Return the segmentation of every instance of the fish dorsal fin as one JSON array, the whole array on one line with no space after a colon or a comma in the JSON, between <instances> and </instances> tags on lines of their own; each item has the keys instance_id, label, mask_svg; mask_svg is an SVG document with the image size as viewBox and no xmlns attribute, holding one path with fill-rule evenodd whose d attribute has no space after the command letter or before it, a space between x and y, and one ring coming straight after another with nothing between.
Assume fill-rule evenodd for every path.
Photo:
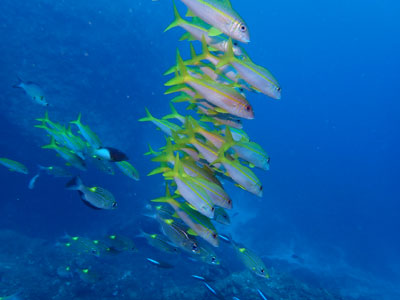
<instances>
[{"instance_id":1,"label":"fish dorsal fin","mask_svg":"<svg viewBox=\"0 0 400 300\"><path fill-rule=\"evenodd\" d=\"M232 9L232 6L230 0L221 0L221 1L223 4L225 6Z\"/></svg>"},{"instance_id":2,"label":"fish dorsal fin","mask_svg":"<svg viewBox=\"0 0 400 300\"><path fill-rule=\"evenodd\" d=\"M190 235L194 236L198 236L198 234L191 228L189 229L188 229L187 233Z\"/></svg>"}]
</instances>

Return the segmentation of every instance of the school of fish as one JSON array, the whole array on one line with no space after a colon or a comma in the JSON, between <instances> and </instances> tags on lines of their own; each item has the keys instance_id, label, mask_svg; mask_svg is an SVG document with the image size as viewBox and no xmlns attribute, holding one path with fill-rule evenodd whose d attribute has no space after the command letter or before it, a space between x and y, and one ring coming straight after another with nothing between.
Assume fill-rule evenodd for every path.
<instances>
[{"instance_id":1,"label":"school of fish","mask_svg":"<svg viewBox=\"0 0 400 300\"><path fill-rule=\"evenodd\" d=\"M252 92L261 93L273 99L281 99L281 87L270 71L251 60L242 45L250 42L249 28L232 6L229 0L180 0L189 9L184 19L173 2L174 20L164 31L180 26L185 32L181 40L189 40L191 57L185 61L177 49L175 65L166 71L164 75L174 75L165 83L167 95L176 95L170 102L171 112L159 118L154 117L146 107L146 115L138 121L152 123L165 135L166 145L155 151L150 145L147 154L152 156L151 160L160 164L149 175L161 174L165 182L165 194L151 201L148 216L158 222L161 233L149 233L141 231L137 237L145 239L150 246L168 253L185 253L195 260L218 266L220 261L214 250L222 240L230 244L246 267L258 277L269 278L264 262L250 249L217 232L216 223L227 227L232 222L228 213L234 206L234 198L229 195L224 186L230 182L239 188L259 197L263 197L263 186L256 174L257 170L269 170L270 158L262 146L253 141L243 129L242 119L255 119L255 113L247 95ZM81 122L81 114L67 126L50 120L47 112L35 127L44 130L51 142L41 148L55 151L57 155L66 161L66 165L85 172L88 163L113 176L116 167L124 174L134 180L139 180L139 173L128 161L128 156L116 148L104 146L97 134ZM72 172L56 166L38 166L38 173L29 181L29 188L33 189L38 178L43 174L59 177L72 177L66 185L67 189L78 191L80 199L90 208L112 210L119 207L111 192L101 187L87 187L79 176L72 176ZM128 237L111 235L101 241L80 237L67 237L64 246L79 254L86 253L97 256L103 253L126 252L137 252L136 247ZM48 106L47 99L39 85L20 80L14 87L23 89L28 96L42 106ZM0 158L0 163L12 171L28 174L28 170L22 163L6 158ZM148 257L146 261L160 268L171 268L171 264ZM175 103L187 103L187 115L180 114L175 107ZM206 288L218 297L217 293L202 276L192 275L197 279L203 280ZM85 278L92 274L89 269L81 269L78 276ZM59 272L69 277L70 266L61 266ZM196 53L194 40L201 44L201 54Z\"/></svg>"}]
</instances>

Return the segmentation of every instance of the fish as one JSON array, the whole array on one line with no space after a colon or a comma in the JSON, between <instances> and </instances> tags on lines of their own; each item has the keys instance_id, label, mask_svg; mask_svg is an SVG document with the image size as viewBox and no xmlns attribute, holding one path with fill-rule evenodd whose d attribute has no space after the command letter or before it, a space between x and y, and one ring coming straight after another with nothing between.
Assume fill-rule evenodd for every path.
<instances>
[{"instance_id":1,"label":"fish","mask_svg":"<svg viewBox=\"0 0 400 300\"><path fill-rule=\"evenodd\" d=\"M171 205L174 209L176 213L182 221L192 229L192 231L187 231L193 235L198 235L205 240L215 247L218 247L219 244L218 239L218 234L210 219L205 216L196 210L190 207L191 206L184 202L178 202L171 196L168 185L166 185L166 193L165 197L163 197L151 200L153 202L160 203L167 203Z\"/></svg>"},{"instance_id":2,"label":"fish","mask_svg":"<svg viewBox=\"0 0 400 300\"><path fill-rule=\"evenodd\" d=\"M109 248L113 251L120 252L137 252L138 250L132 239L128 237L121 235L117 235L113 234L108 236L104 239L104 241Z\"/></svg>"},{"instance_id":3,"label":"fish","mask_svg":"<svg viewBox=\"0 0 400 300\"><path fill-rule=\"evenodd\" d=\"M175 134L173 136L174 139L177 144L181 146L184 145L189 144L195 147L198 152L206 159L209 164L211 164L217 159L218 155L218 149L216 148L211 144L206 142L202 142L197 139L193 130L190 123L189 122L185 124L185 128L182 130L178 132L187 136L184 138L180 137ZM217 164L216 167L219 167L219 164Z\"/></svg>"},{"instance_id":4,"label":"fish","mask_svg":"<svg viewBox=\"0 0 400 300\"><path fill-rule=\"evenodd\" d=\"M146 111L146 117L139 119L139 122L144 122L149 121L153 123L155 125L163 132L167 135L170 136L172 136L172 132L178 131L180 128L181 127L177 125L166 120L154 118L146 107L145 109Z\"/></svg>"},{"instance_id":5,"label":"fish","mask_svg":"<svg viewBox=\"0 0 400 300\"><path fill-rule=\"evenodd\" d=\"M269 273L268 275L266 267L264 264L261 258L254 253L254 252L247 248L242 245L238 244L232 240L232 244L235 250L237 255L247 268L256 275L263 278L269 278Z\"/></svg>"},{"instance_id":6,"label":"fish","mask_svg":"<svg viewBox=\"0 0 400 300\"><path fill-rule=\"evenodd\" d=\"M53 166L46 167L44 166L38 165L38 168L40 172L44 172L48 175L50 175L56 177L70 177L72 176L70 172L62 168L63 167Z\"/></svg>"},{"instance_id":7,"label":"fish","mask_svg":"<svg viewBox=\"0 0 400 300\"><path fill-rule=\"evenodd\" d=\"M40 125L36 125L33 127L45 130L48 135L57 142L57 144L62 146L66 146L65 135L65 128L64 128L61 130L55 129L48 126L47 125L49 124L43 123Z\"/></svg>"},{"instance_id":8,"label":"fish","mask_svg":"<svg viewBox=\"0 0 400 300\"><path fill-rule=\"evenodd\" d=\"M281 99L281 88L278 82L272 74L268 70L263 67L258 65L253 62L248 58L244 59L240 59L236 57L233 52L232 46L232 42L230 39L228 49L224 56L222 57L216 67L221 67L227 64L231 64L242 78L256 90L272 98L277 100Z\"/></svg>"},{"instance_id":9,"label":"fish","mask_svg":"<svg viewBox=\"0 0 400 300\"><path fill-rule=\"evenodd\" d=\"M224 299L224 297L218 292L213 288L206 282L203 282L204 286L216 297L219 299Z\"/></svg>"},{"instance_id":10,"label":"fish","mask_svg":"<svg viewBox=\"0 0 400 300\"><path fill-rule=\"evenodd\" d=\"M113 168L113 163L107 160L103 160L95 157L91 157L90 162L99 170L105 173L110 175L114 175L115 173L114 166Z\"/></svg>"},{"instance_id":11,"label":"fish","mask_svg":"<svg viewBox=\"0 0 400 300\"><path fill-rule=\"evenodd\" d=\"M223 241L228 244L231 244L231 240L232 240L230 236L231 235L219 234L219 237L221 241Z\"/></svg>"},{"instance_id":12,"label":"fish","mask_svg":"<svg viewBox=\"0 0 400 300\"><path fill-rule=\"evenodd\" d=\"M66 241L63 245L64 247L70 251L71 251L76 255L94 255L92 256L100 257L101 253L99 248L96 243L95 243L90 239L85 237L73 236L66 235L63 239L67 240Z\"/></svg>"},{"instance_id":13,"label":"fish","mask_svg":"<svg viewBox=\"0 0 400 300\"><path fill-rule=\"evenodd\" d=\"M30 189L34 189L35 184L40 175L40 173L36 174L29 182L28 187Z\"/></svg>"},{"instance_id":14,"label":"fish","mask_svg":"<svg viewBox=\"0 0 400 300\"><path fill-rule=\"evenodd\" d=\"M177 62L179 71L174 78L165 83L166 86L172 86L178 84L186 83L194 89L209 102L235 116L247 119L254 119L254 113L252 107L243 95L237 92L235 88L204 78L200 79L193 76L189 73L178 51L177 52Z\"/></svg>"},{"instance_id":15,"label":"fish","mask_svg":"<svg viewBox=\"0 0 400 300\"><path fill-rule=\"evenodd\" d=\"M183 125L185 122L185 117L177 112L177 111L173 105L171 101L170 104L171 114L167 115L162 118L164 120L172 119L176 119L182 123Z\"/></svg>"},{"instance_id":16,"label":"fish","mask_svg":"<svg viewBox=\"0 0 400 300\"><path fill-rule=\"evenodd\" d=\"M10 170L8 171L16 172L24 174L28 174L29 172L26 166L25 167L22 163L6 158L0 158L0 164L4 166Z\"/></svg>"},{"instance_id":17,"label":"fish","mask_svg":"<svg viewBox=\"0 0 400 300\"><path fill-rule=\"evenodd\" d=\"M213 220L214 220L219 223L225 225L229 225L231 224L229 215L228 214L225 210L224 208L220 207L216 207Z\"/></svg>"},{"instance_id":18,"label":"fish","mask_svg":"<svg viewBox=\"0 0 400 300\"><path fill-rule=\"evenodd\" d=\"M179 156L177 155L175 160L174 169L170 171L163 174L164 178L173 178L176 184L177 184L177 188L181 196L188 202L200 213L209 218L213 218L215 208L210 196L209 196L204 188L193 179L197 177L192 177L185 173L181 164L180 163Z\"/></svg>"},{"instance_id":19,"label":"fish","mask_svg":"<svg viewBox=\"0 0 400 300\"><path fill-rule=\"evenodd\" d=\"M220 265L220 261L212 247L208 246L210 245L203 242L199 242L199 254L197 255L192 255L195 260L203 262L210 265Z\"/></svg>"},{"instance_id":20,"label":"fish","mask_svg":"<svg viewBox=\"0 0 400 300\"><path fill-rule=\"evenodd\" d=\"M140 177L139 173L133 165L126 161L122 161L120 162L116 162L117 167L127 176L132 179L136 181L139 181Z\"/></svg>"},{"instance_id":21,"label":"fish","mask_svg":"<svg viewBox=\"0 0 400 300\"><path fill-rule=\"evenodd\" d=\"M85 159L85 154L88 153L88 146L86 142L82 140L79 136L73 134L73 133L70 126L66 128L62 134L64 145L83 159Z\"/></svg>"},{"instance_id":22,"label":"fish","mask_svg":"<svg viewBox=\"0 0 400 300\"><path fill-rule=\"evenodd\" d=\"M260 296L263 300L267 300L267 298L260 289L257 289L257 291Z\"/></svg>"},{"instance_id":23,"label":"fish","mask_svg":"<svg viewBox=\"0 0 400 300\"><path fill-rule=\"evenodd\" d=\"M82 269L78 271L79 278L83 281L89 284L93 284L99 281L100 279L100 277L98 273L88 268L84 269Z\"/></svg>"},{"instance_id":24,"label":"fish","mask_svg":"<svg viewBox=\"0 0 400 300\"><path fill-rule=\"evenodd\" d=\"M175 4L173 2L174 10L174 14L175 20L163 31L165 32L175 27L180 27L187 31L188 34L185 34L180 40L188 39L201 41L203 37L208 45L213 48L224 52L228 50L228 39L221 36L209 36L208 31L212 28L208 24L197 18L193 18L191 22L185 20L180 16ZM235 45L234 50L236 55L243 55L243 50L239 45Z\"/></svg>"},{"instance_id":25,"label":"fish","mask_svg":"<svg viewBox=\"0 0 400 300\"><path fill-rule=\"evenodd\" d=\"M151 217L157 220L161 227L162 233L170 240L172 244L189 253L199 253L198 245L198 241L195 237L191 236L187 233L185 228L178 222L172 219L165 219L158 215L152 216Z\"/></svg>"},{"instance_id":26,"label":"fish","mask_svg":"<svg viewBox=\"0 0 400 300\"><path fill-rule=\"evenodd\" d=\"M222 33L244 43L250 43L250 37L248 27L244 21L233 8L229 0L180 0L186 5L190 11L190 16L195 15L213 27L208 31L208 35L212 36L216 36Z\"/></svg>"},{"instance_id":27,"label":"fish","mask_svg":"<svg viewBox=\"0 0 400 300\"><path fill-rule=\"evenodd\" d=\"M118 162L130 160L126 154L119 150L115 148L109 147L102 147L93 151L93 154L96 158L112 162Z\"/></svg>"},{"instance_id":28,"label":"fish","mask_svg":"<svg viewBox=\"0 0 400 300\"><path fill-rule=\"evenodd\" d=\"M81 200L88 206L95 209L102 209L111 210L117 208L117 203L113 195L108 191L100 187L86 187L83 183L80 177L76 176L69 181L66 185L66 188L70 190L76 190L79 192Z\"/></svg>"},{"instance_id":29,"label":"fish","mask_svg":"<svg viewBox=\"0 0 400 300\"><path fill-rule=\"evenodd\" d=\"M211 169L206 166L200 167L196 161L192 157L184 156L180 161L184 170L189 176L196 177L201 177L220 186L222 185L214 175ZM174 166L175 160L174 151L177 150L186 153L190 151L188 147L182 148L182 146L178 145L173 146L171 138L166 138L166 145L161 153L158 153L157 156L152 159L152 161L161 162L167 162Z\"/></svg>"},{"instance_id":30,"label":"fish","mask_svg":"<svg viewBox=\"0 0 400 300\"><path fill-rule=\"evenodd\" d=\"M209 122L213 124L218 127L219 126L227 126L239 129L243 129L243 125L240 119L224 119L217 116L212 116L212 117L205 115L203 115L200 119L200 121L207 122Z\"/></svg>"},{"instance_id":31,"label":"fish","mask_svg":"<svg viewBox=\"0 0 400 300\"><path fill-rule=\"evenodd\" d=\"M222 163L228 174L240 187L249 192L261 198L263 194L263 187L260 181L254 173L250 169L243 165L237 159L231 158L233 157L228 158L225 156L224 151L219 151L218 159L214 162Z\"/></svg>"},{"instance_id":32,"label":"fish","mask_svg":"<svg viewBox=\"0 0 400 300\"><path fill-rule=\"evenodd\" d=\"M46 111L45 114L44 118L38 118L35 120L44 123L42 124L47 124L49 127L50 128L60 132L63 132L65 130L65 126L62 125L58 123L54 122L49 119L48 111Z\"/></svg>"},{"instance_id":33,"label":"fish","mask_svg":"<svg viewBox=\"0 0 400 300\"><path fill-rule=\"evenodd\" d=\"M178 253L178 248L170 243L170 242L164 235L160 234L149 234L143 231L141 231L141 233L136 237L141 237L146 239L147 243L153 247L165 252L170 253Z\"/></svg>"},{"instance_id":34,"label":"fish","mask_svg":"<svg viewBox=\"0 0 400 300\"><path fill-rule=\"evenodd\" d=\"M97 135L90 128L90 127L81 123L81 113L79 113L77 120L69 122L72 124L75 124L78 128L79 129L79 133L82 135L92 148L101 148L102 144L101 141Z\"/></svg>"},{"instance_id":35,"label":"fish","mask_svg":"<svg viewBox=\"0 0 400 300\"><path fill-rule=\"evenodd\" d=\"M221 130L221 133L225 135L226 134L226 130L227 128L230 130L233 140L238 142L241 141L250 141L250 139L247 133L243 130L227 126Z\"/></svg>"},{"instance_id":36,"label":"fish","mask_svg":"<svg viewBox=\"0 0 400 300\"><path fill-rule=\"evenodd\" d=\"M160 268L164 268L168 269L170 268L174 268L174 266L168 263L160 261L161 260L157 260L150 258L146 258L147 261L156 266Z\"/></svg>"},{"instance_id":37,"label":"fish","mask_svg":"<svg viewBox=\"0 0 400 300\"><path fill-rule=\"evenodd\" d=\"M55 150L63 159L67 161L67 164L69 164L81 170L85 171L86 169L86 164L84 160L79 156L67 148L57 145L57 144L54 138L53 137L50 143L50 144L41 147L44 149L48 149Z\"/></svg>"},{"instance_id":38,"label":"fish","mask_svg":"<svg viewBox=\"0 0 400 300\"><path fill-rule=\"evenodd\" d=\"M43 89L37 84L33 82L29 81L25 82L18 77L18 83L17 83L12 87L22 89L34 102L40 105L45 107L49 106L49 105L46 99Z\"/></svg>"},{"instance_id":39,"label":"fish","mask_svg":"<svg viewBox=\"0 0 400 300\"><path fill-rule=\"evenodd\" d=\"M268 155L260 145L254 142L248 141L242 140L244 141L234 141L231 132L228 127L225 132L225 149L231 147L238 156L242 159L246 161L252 166L257 167L264 170L269 170L270 157Z\"/></svg>"},{"instance_id":40,"label":"fish","mask_svg":"<svg viewBox=\"0 0 400 300\"><path fill-rule=\"evenodd\" d=\"M73 276L73 272L71 266L67 265L68 266L63 265L58 267L57 266L56 272L58 276L64 279L71 279Z\"/></svg>"}]
</instances>

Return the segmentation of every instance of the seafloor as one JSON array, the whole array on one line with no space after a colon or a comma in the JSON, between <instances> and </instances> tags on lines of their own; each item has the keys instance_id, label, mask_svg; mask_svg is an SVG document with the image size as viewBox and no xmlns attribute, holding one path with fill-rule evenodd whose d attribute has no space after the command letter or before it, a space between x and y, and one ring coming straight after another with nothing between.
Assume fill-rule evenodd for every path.
<instances>
[{"instance_id":1,"label":"seafloor","mask_svg":"<svg viewBox=\"0 0 400 300\"><path fill-rule=\"evenodd\" d=\"M56 241L52 241L30 238L9 230L1 230L0 235L0 285L1 297L18 292L18 299L175 299L231 299L235 296L241 299L261 299L256 290L261 289L269 300L283 300L344 299L331 293L324 289L311 286L294 278L288 274L275 269L270 270L271 279L267 280L255 276L248 271L242 270L232 272L228 271L224 265L218 266L210 266L202 264L194 264L192 275L198 272L212 280L208 283L220 294L216 298L201 282L190 277L190 261L179 256L174 261L172 269L162 269L150 264L145 261L146 254L141 251L134 253L123 253L111 256L97 257L91 255L75 257L73 253L67 252ZM61 272L67 265L77 269L90 268L97 276L89 277L80 276L79 271Z\"/></svg>"}]
</instances>

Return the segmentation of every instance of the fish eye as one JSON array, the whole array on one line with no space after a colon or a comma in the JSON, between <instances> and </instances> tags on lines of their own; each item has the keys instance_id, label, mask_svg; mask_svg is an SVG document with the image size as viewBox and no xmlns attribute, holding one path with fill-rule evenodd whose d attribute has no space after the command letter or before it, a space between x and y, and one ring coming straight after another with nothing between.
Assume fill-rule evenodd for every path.
<instances>
[{"instance_id":1,"label":"fish eye","mask_svg":"<svg viewBox=\"0 0 400 300\"><path fill-rule=\"evenodd\" d=\"M211 236L215 239L217 238L217 234L215 233Z\"/></svg>"},{"instance_id":2,"label":"fish eye","mask_svg":"<svg viewBox=\"0 0 400 300\"><path fill-rule=\"evenodd\" d=\"M198 247L196 243L195 242L192 246L192 251L195 252L197 251Z\"/></svg>"},{"instance_id":3,"label":"fish eye","mask_svg":"<svg viewBox=\"0 0 400 300\"><path fill-rule=\"evenodd\" d=\"M117 202L113 202L112 207L115 208L117 207Z\"/></svg>"},{"instance_id":4,"label":"fish eye","mask_svg":"<svg viewBox=\"0 0 400 300\"><path fill-rule=\"evenodd\" d=\"M247 31L247 27L243 24L241 24L239 28L241 32L246 32Z\"/></svg>"},{"instance_id":5,"label":"fish eye","mask_svg":"<svg viewBox=\"0 0 400 300\"><path fill-rule=\"evenodd\" d=\"M238 46L238 43L236 42L233 43L234 46Z\"/></svg>"},{"instance_id":6,"label":"fish eye","mask_svg":"<svg viewBox=\"0 0 400 300\"><path fill-rule=\"evenodd\" d=\"M264 269L259 270L262 271L260 272L264 274Z\"/></svg>"},{"instance_id":7,"label":"fish eye","mask_svg":"<svg viewBox=\"0 0 400 300\"><path fill-rule=\"evenodd\" d=\"M281 88L279 87L277 87L277 91L280 92L281 90Z\"/></svg>"},{"instance_id":8,"label":"fish eye","mask_svg":"<svg viewBox=\"0 0 400 300\"><path fill-rule=\"evenodd\" d=\"M263 190L263 186L260 186L259 190L262 191Z\"/></svg>"},{"instance_id":9,"label":"fish eye","mask_svg":"<svg viewBox=\"0 0 400 300\"><path fill-rule=\"evenodd\" d=\"M228 204L231 204L232 202L230 198L228 201Z\"/></svg>"},{"instance_id":10,"label":"fish eye","mask_svg":"<svg viewBox=\"0 0 400 300\"><path fill-rule=\"evenodd\" d=\"M215 207L213 207L212 206L211 211L215 211Z\"/></svg>"},{"instance_id":11,"label":"fish eye","mask_svg":"<svg viewBox=\"0 0 400 300\"><path fill-rule=\"evenodd\" d=\"M251 109L250 105L247 105L246 108L247 111L250 111Z\"/></svg>"},{"instance_id":12,"label":"fish eye","mask_svg":"<svg viewBox=\"0 0 400 300\"><path fill-rule=\"evenodd\" d=\"M91 251L94 255L95 254L97 253L96 249L92 249Z\"/></svg>"},{"instance_id":13,"label":"fish eye","mask_svg":"<svg viewBox=\"0 0 400 300\"><path fill-rule=\"evenodd\" d=\"M214 263L216 260L216 258L214 257L211 258L212 263Z\"/></svg>"}]
</instances>

